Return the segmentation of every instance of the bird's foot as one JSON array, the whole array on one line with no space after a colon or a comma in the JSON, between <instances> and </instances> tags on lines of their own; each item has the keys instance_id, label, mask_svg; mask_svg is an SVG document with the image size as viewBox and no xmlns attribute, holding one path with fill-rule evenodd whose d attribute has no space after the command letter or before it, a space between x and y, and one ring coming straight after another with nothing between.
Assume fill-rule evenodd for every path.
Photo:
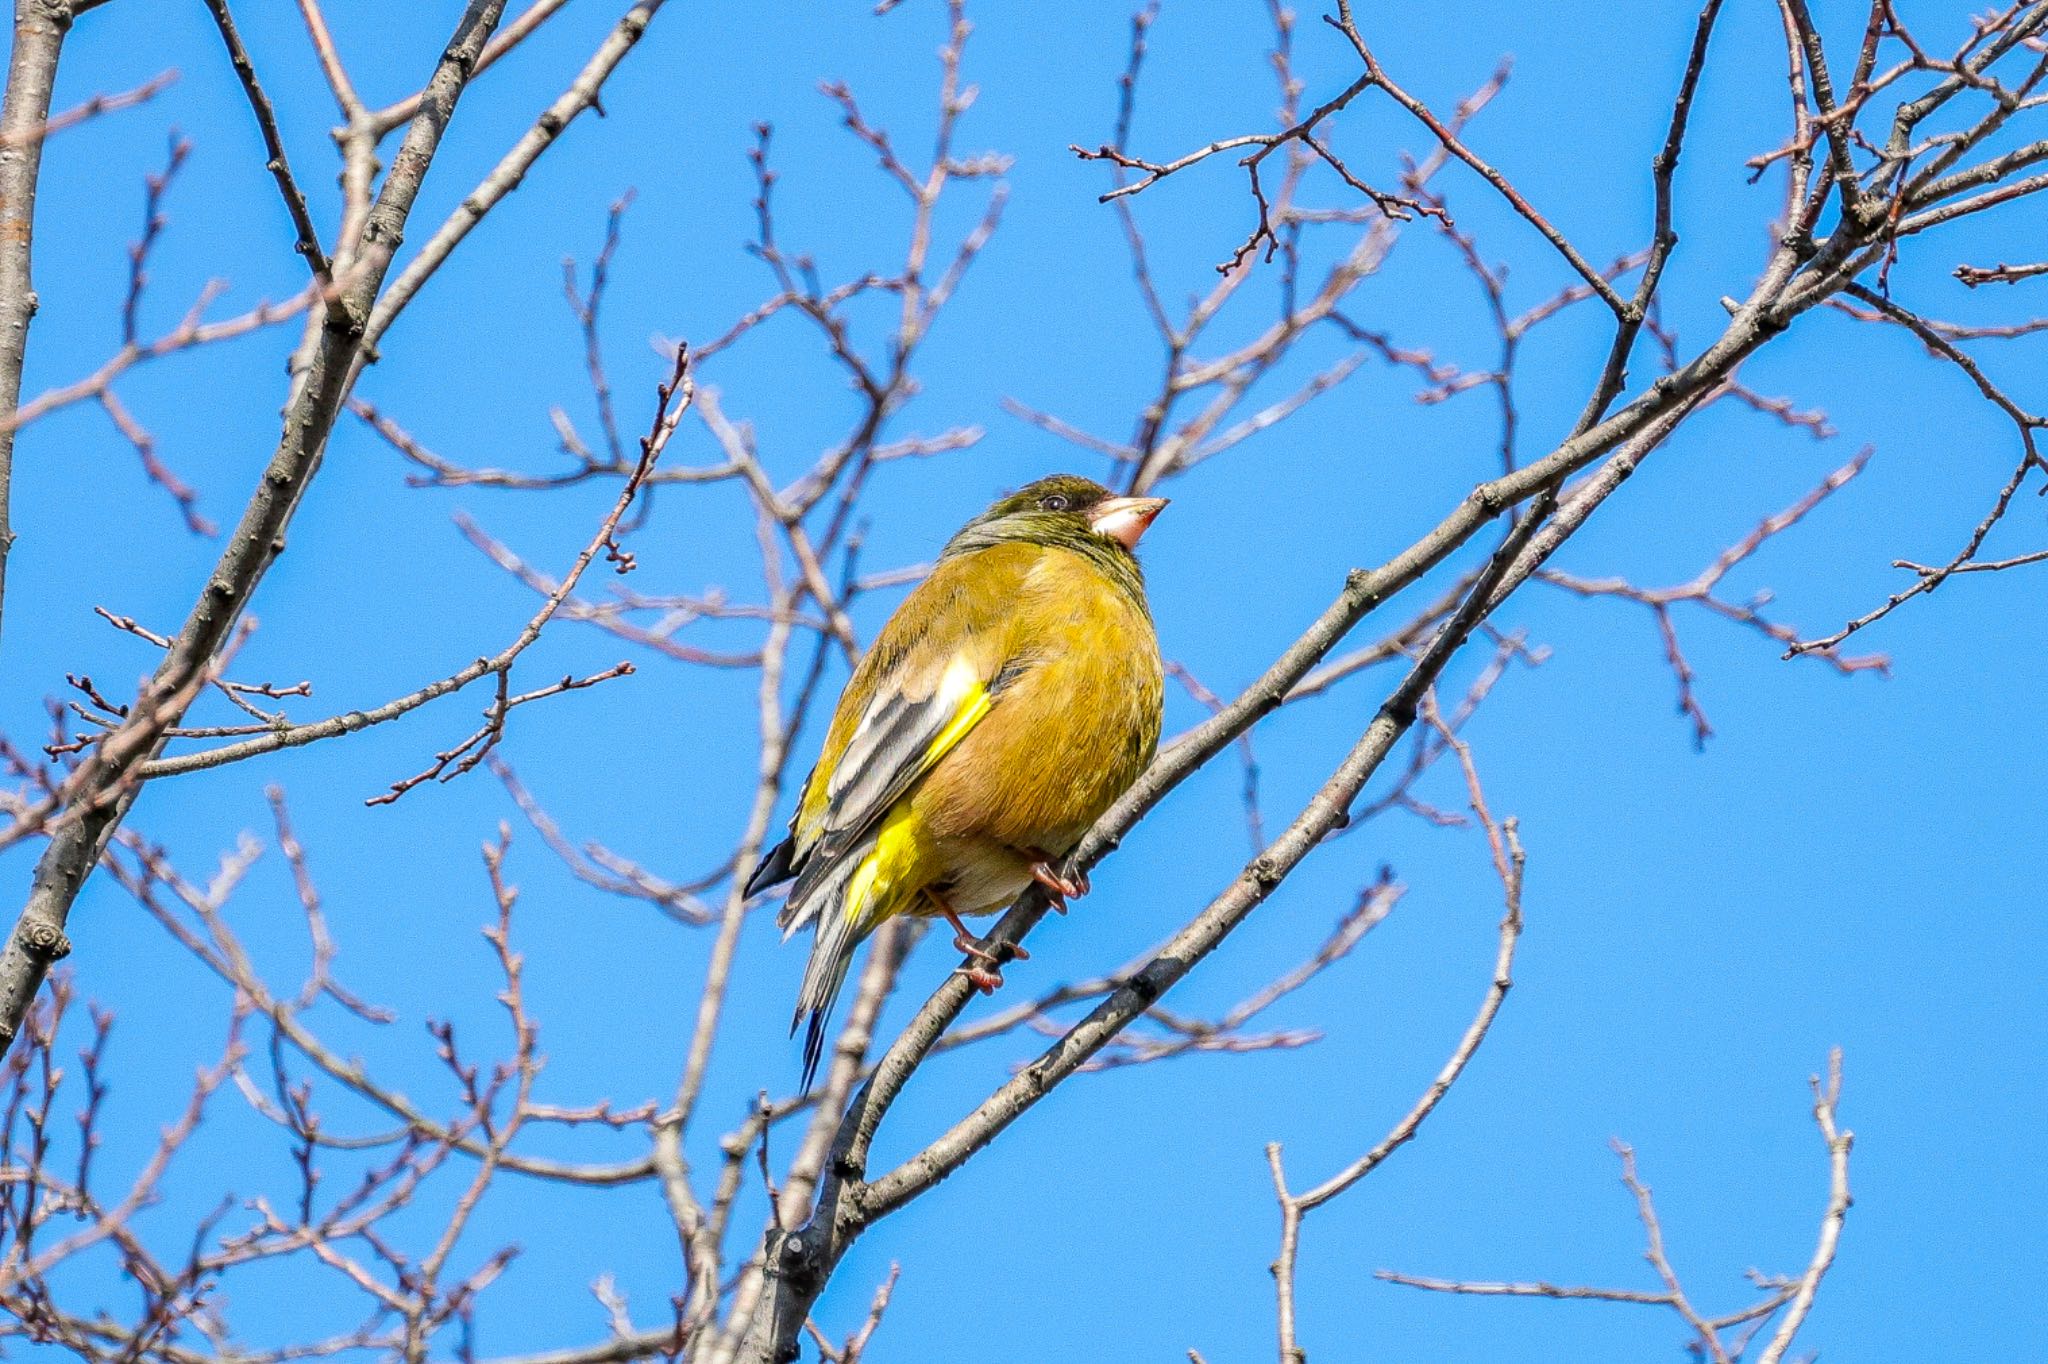
<instances>
[{"instance_id":1,"label":"bird's foot","mask_svg":"<svg viewBox=\"0 0 2048 1364\"><path fill-rule=\"evenodd\" d=\"M975 988L985 995L991 995L1004 983L1001 970L1005 951L1013 959L1028 959L1029 953L1019 945L1009 945L993 950L985 940L968 935L964 929L954 935L953 946L970 959L970 963L957 969L959 974L966 976Z\"/></svg>"},{"instance_id":2,"label":"bird's foot","mask_svg":"<svg viewBox=\"0 0 2048 1364\"><path fill-rule=\"evenodd\" d=\"M967 977L977 990L984 994L991 994L1003 984L1001 968L1007 959L1026 960L1030 954L1019 944L1003 944L992 946L985 940L970 934L956 913L942 905L941 913L956 931L952 945L971 961L958 969L958 973Z\"/></svg>"},{"instance_id":3,"label":"bird's foot","mask_svg":"<svg viewBox=\"0 0 2048 1364\"><path fill-rule=\"evenodd\" d=\"M1043 857L1031 864L1029 869L1032 879L1049 892L1048 899L1052 908L1063 914L1067 911L1066 899L1086 895L1091 887L1085 871L1077 871L1072 876L1064 875L1056 869L1051 858Z\"/></svg>"},{"instance_id":4,"label":"bird's foot","mask_svg":"<svg viewBox=\"0 0 2048 1364\"><path fill-rule=\"evenodd\" d=\"M966 977L977 991L984 995L992 995L1004 984L1000 969L985 968L977 965L966 965L957 968L955 973Z\"/></svg>"},{"instance_id":5,"label":"bird's foot","mask_svg":"<svg viewBox=\"0 0 2048 1364\"><path fill-rule=\"evenodd\" d=\"M953 940L953 946L964 954L998 970L1006 960L1029 960L1030 953L1019 944L1006 944L992 945L985 940L971 935L963 927L958 929Z\"/></svg>"}]
</instances>

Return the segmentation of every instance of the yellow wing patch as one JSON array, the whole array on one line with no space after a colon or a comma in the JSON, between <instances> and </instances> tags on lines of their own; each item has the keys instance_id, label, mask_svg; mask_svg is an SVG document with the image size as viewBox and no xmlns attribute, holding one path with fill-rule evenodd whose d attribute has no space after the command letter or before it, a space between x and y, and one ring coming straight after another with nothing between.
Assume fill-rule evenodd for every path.
<instances>
[{"instance_id":1,"label":"yellow wing patch","mask_svg":"<svg viewBox=\"0 0 2048 1364\"><path fill-rule=\"evenodd\" d=\"M977 680L972 682L954 717L933 739L920 766L921 771L927 771L968 733L992 709L993 699L986 688Z\"/></svg>"},{"instance_id":2,"label":"yellow wing patch","mask_svg":"<svg viewBox=\"0 0 2048 1364\"><path fill-rule=\"evenodd\" d=\"M801 845L823 839L835 840L842 853L859 859L847 878L839 909L848 921L872 925L903 908L894 901L917 891L918 838L907 818L910 797L919 782L993 709L994 697L971 656L955 654L922 698L893 690L871 700L834 763L819 765L807 782L793 830ZM807 878L817 887L826 884L823 865L801 876L792 901L804 894Z\"/></svg>"},{"instance_id":3,"label":"yellow wing patch","mask_svg":"<svg viewBox=\"0 0 2048 1364\"><path fill-rule=\"evenodd\" d=\"M849 881L842 910L850 922L876 923L900 910L893 902L902 887L914 894L921 886L913 875L921 851L906 789L894 802L877 831L875 843ZM970 676L956 714L930 742L916 767L917 777L927 772L991 711L993 700L986 688ZM953 670L949 668L948 682L955 680Z\"/></svg>"},{"instance_id":4,"label":"yellow wing patch","mask_svg":"<svg viewBox=\"0 0 2048 1364\"><path fill-rule=\"evenodd\" d=\"M906 887L913 893L919 888L914 875L920 852L915 825L908 801L899 801L882 823L874 845L850 878L843 902L844 917L855 926L878 923L897 911L896 899Z\"/></svg>"}]
</instances>

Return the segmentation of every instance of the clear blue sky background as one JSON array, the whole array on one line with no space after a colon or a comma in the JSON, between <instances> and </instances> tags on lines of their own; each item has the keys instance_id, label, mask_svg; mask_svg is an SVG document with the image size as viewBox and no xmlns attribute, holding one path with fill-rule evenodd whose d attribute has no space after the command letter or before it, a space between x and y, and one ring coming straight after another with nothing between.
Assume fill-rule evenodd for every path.
<instances>
[{"instance_id":1,"label":"clear blue sky background","mask_svg":"<svg viewBox=\"0 0 2048 1364\"><path fill-rule=\"evenodd\" d=\"M1717 736L1695 753L1646 612L1530 589L1504 615L1554 652L1508 677L1469 731L1497 810L1520 815L1531 862L1520 980L1485 1051L1415 1144L1308 1224L1300 1273L1304 1342L1315 1359L1676 1361L1684 1331L1652 1308L1442 1298L1374 1282L1372 1270L1654 1287L1608 1138L1635 1144L1690 1291L1711 1312L1749 1302L1741 1271L1796 1272L1810 1254L1826 1181L1804 1081L1841 1044L1857 1203L1803 1348L1854 1361L2048 1358L2039 1135L2048 1117L2040 965L2044 569L1957 581L1857 641L1892 655L1893 675L1843 677L1712 618L1680 617ZM1270 1359L1276 1217L1261 1147L1281 1140L1296 1184L1314 1182L1380 1138L1439 1067L1482 993L1500 911L1479 836L1393 815L1319 853L1186 986L1183 1008L1219 1009L1304 955L1383 862L1410 887L1390 921L1270 1020L1328 1033L1302 1051L1195 1059L1077 1079L957 1176L861 1242L823 1305L828 1325L850 1328L893 1259L905 1267L876 1361ZM663 365L647 336L711 337L773 290L747 240L751 123L775 123L783 237L833 279L898 260L906 210L815 86L842 77L909 150L926 145L942 23L931 0L882 19L836 3L670 6L605 96L392 331L363 391L456 461L552 468L551 402L592 423L558 262L595 250L607 202L637 188L605 317L624 424L641 427ZM1107 136L1128 18L1117 5L981 5L967 63L980 94L960 143L1014 154L1008 217L933 338L899 434L986 425L974 450L880 474L867 565L916 562L991 494L1047 470L1101 465L1001 412L1006 394L1120 438L1159 365L1095 168L1065 150ZM1731 596L1771 589L1776 616L1819 634L1903 584L1889 561L1952 553L2018 457L2004 422L1906 337L1819 315L1749 369L1755 387L1825 409L1842 434L1828 443L1725 406L1690 426L1563 554L1564 568L1676 583L1871 441L1869 472L1733 576ZM1421 409L1414 376L1371 364L1344 390L1179 483L1146 557L1164 649L1222 692L1246 683L1342 583L1425 530L1494 459L1494 414L1483 394ZM473 725L479 693L363 735L149 790L135 820L196 875L244 829L265 830L264 782L287 787L356 990L404 1015L383 1037L327 1020L423 1101L450 1102L419 1020L454 1016L477 1042L498 1036L477 844L517 812L486 773L373 810L361 802ZM62 68L60 106L177 66L182 79L155 103L58 136L45 161L27 394L87 372L115 347L125 259L169 123L196 140L154 268L144 331L170 327L207 276L231 280L222 311L295 290L302 275L249 118L200 5L120 0L80 22ZM504 645L534 605L452 530L462 508L538 566L565 564L613 492L412 491L394 454L349 422L261 595L242 674L316 683L308 717L382 701ZM1367 32L1409 88L1445 107L1512 53L1516 75L1472 137L1597 260L1647 239L1648 171L1692 26L1693 5L1368 7ZM0 721L26 739L70 670L118 690L152 660L90 613L95 602L164 628L179 620L212 561L95 409L75 408L22 437ZM740 829L754 756L752 681L635 656L636 677L517 713L505 753L566 826L681 879L716 861ZM511 862L551 1101L670 1094L710 939L576 884L521 825ZM588 1282L609 1271L650 1323L681 1283L672 1231L650 1188L586 1196L509 1180L484 1208L471 1254L516 1239L525 1253L481 1308L481 1355L580 1344L604 1331ZM1779 189L1740 164L1783 137L1783 46L1772 7L1742 0L1721 25L1684 166L1669 318L1697 345L1760 260ZM106 1168L132 1170L220 1040L223 992L102 879L72 920L81 989L118 1012ZM1195 912L1244 859L1235 766L1222 761L1177 792L1096 875L1097 891L1010 973L1014 992L1121 961ZM216 520L231 521L273 442L288 329L137 372L120 390ZM1167 3L1146 73L1135 145L1156 156L1264 126L1274 102L1260 5ZM581 62L618 8L582 0L467 97L414 220L420 241ZM705 371L786 479L844 433L852 398L793 322ZM740 1120L756 1087L794 1082L784 1024L801 957L752 923L697 1149ZM1353 312L1464 366L1493 358L1479 298L1440 242L1412 230ZM633 588L759 592L737 490L662 496ZM143 1225L168 1245L217 1197L294 1189L285 1147L229 1093ZM2048 220L2035 200L1908 246L1894 289L1937 316L2009 318L2025 292L1970 295L1946 275L1955 262L2038 258ZM333 220L329 103L288 5L245 5L242 19L322 222ZM1144 202L1169 298L1200 288L1250 221L1240 178L1219 161ZM1373 676L1262 728L1270 815L1290 816L1380 701ZM334 3L339 40L373 101L415 88L458 6ZM1538 335L1522 369L1526 449L1540 453L1578 411L1604 339L1590 310ZM934 1062L891 1115L879 1155L902 1157L984 1094L1028 1048L1012 1041ZM1566 282L1539 242L1463 175L1444 178L1453 206L1526 308ZM232 1315L255 1343L357 1314L333 1281L259 1270L231 1290ZM304 929L274 854L236 901L235 922L279 980L297 979ZM628 657L618 641L562 624L521 665L532 683ZM1422 134L1368 99L1337 140L1380 177ZM1352 62L1306 9L1298 47L1311 101L1342 87ZM2044 544L2042 503L2025 497L1991 547L2015 554ZM1983 352L2021 391L2048 355L2037 339ZM935 951L911 964L898 1018L952 962ZM1334 334L1304 349L1273 391L1342 355ZM1910 7L1941 47L1959 6ZM1816 7L1846 44L1859 6ZM31 867L17 852L0 865L15 903ZM943 222L956 235L980 207L971 187ZM702 429L685 428L677 457L710 458ZM633 1156L636 1137L576 1143ZM1425 793L1462 803L1449 771ZM375 1125L337 1100L330 1122ZM1176 694L1169 729L1199 715Z\"/></svg>"}]
</instances>

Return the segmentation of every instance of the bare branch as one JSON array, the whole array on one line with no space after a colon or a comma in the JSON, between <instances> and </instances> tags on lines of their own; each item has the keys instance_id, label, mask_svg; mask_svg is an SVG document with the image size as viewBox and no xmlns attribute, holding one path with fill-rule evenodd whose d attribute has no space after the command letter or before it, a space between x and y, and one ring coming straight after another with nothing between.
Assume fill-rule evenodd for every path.
<instances>
[{"instance_id":1,"label":"bare branch","mask_svg":"<svg viewBox=\"0 0 2048 1364\"><path fill-rule=\"evenodd\" d=\"M1814 1114L1829 1153L1829 1193L1814 1254L1798 1279L1748 1273L1753 1288L1761 1295L1754 1303L1719 1316L1708 1317L1688 1296L1666 1250L1663 1227L1648 1186L1639 1177L1632 1148L1617 1140L1612 1145L1622 1164L1622 1181L1632 1197L1647 1240L1646 1258L1663 1286L1653 1291L1603 1287L1565 1286L1543 1281L1479 1281L1432 1278L1379 1269L1374 1276L1382 1281L1435 1292L1463 1295L1585 1300L1669 1308L1685 1322L1693 1337L1692 1352L1717 1364L1734 1364L1744 1356L1751 1336L1776 1320L1775 1331L1759 1358L1760 1364L1780 1364L1805 1321L1820 1282L1832 1263L1851 1198L1848 1185L1848 1158L1854 1136L1836 1125L1842 1061L1838 1047L1830 1053L1827 1081L1813 1076ZM1736 1341L1724 1341L1721 1333L1746 1326Z\"/></svg>"},{"instance_id":2,"label":"bare branch","mask_svg":"<svg viewBox=\"0 0 2048 1364\"><path fill-rule=\"evenodd\" d=\"M396 782L390 792L370 799L371 804L387 803L424 781L458 775L474 768L498 744L508 711L522 704L632 673L628 663L582 679L567 677L548 687L516 696L508 695L510 668L555 616L597 554L611 546L619 524L694 397L686 350L678 350L672 377L660 387L652 431L642 439L640 461L594 535L541 606L504 650L384 704L370 709L353 709L321 721L276 726L265 734L221 747L157 759L141 768L141 778L151 780L224 765L262 754L356 732L394 719L489 675L497 677L497 694L485 712L485 726L456 747L440 753L425 773Z\"/></svg>"},{"instance_id":3,"label":"bare branch","mask_svg":"<svg viewBox=\"0 0 2048 1364\"><path fill-rule=\"evenodd\" d=\"M1821 1281L1832 1264L1847 1212L1853 1201L1848 1184L1848 1164L1854 1134L1836 1125L1842 1078L1842 1057L1839 1047L1830 1051L1825 1083L1819 1075L1811 1078L1814 1118L1829 1153L1829 1195L1813 1257L1800 1277L1785 1318L1759 1358L1759 1364L1779 1364L1807 1317Z\"/></svg>"},{"instance_id":4,"label":"bare branch","mask_svg":"<svg viewBox=\"0 0 2048 1364\"><path fill-rule=\"evenodd\" d=\"M97 94L80 104L50 117L39 126L0 137L0 146L11 146L45 138L103 115L144 104L174 84L180 78L177 70L169 69L128 90L110 94Z\"/></svg>"},{"instance_id":5,"label":"bare branch","mask_svg":"<svg viewBox=\"0 0 2048 1364\"><path fill-rule=\"evenodd\" d=\"M367 317L423 178L476 57L502 11L503 0L472 0L436 68L426 106L414 121L370 216L370 225L348 286L326 309L344 324L324 328L310 368L297 377L282 434L266 475L174 644L127 720L71 776L65 802L78 815L58 830L43 854L29 899L0 959L0 1045L11 1045L20 1018L64 941L62 927L75 896L136 791L135 774L196 694L279 547L300 495L312 477L365 340L356 323ZM0 392L6 391L7 356L0 349ZM25 276L25 249L18 263Z\"/></svg>"},{"instance_id":6,"label":"bare branch","mask_svg":"<svg viewBox=\"0 0 2048 1364\"><path fill-rule=\"evenodd\" d=\"M323 252L303 194L293 178L270 99L263 89L233 21L227 0L206 0L260 129L268 155L266 166L276 182L297 233L296 249L305 259L315 278L323 287L332 284L331 268Z\"/></svg>"},{"instance_id":7,"label":"bare branch","mask_svg":"<svg viewBox=\"0 0 2048 1364\"><path fill-rule=\"evenodd\" d=\"M2011 284L2048 273L2048 261L2014 265L2001 263L1993 267L1959 266L1953 272L1956 278L1973 289L1991 283Z\"/></svg>"},{"instance_id":8,"label":"bare branch","mask_svg":"<svg viewBox=\"0 0 2048 1364\"><path fill-rule=\"evenodd\" d=\"M61 50L73 18L67 5L53 0L16 5L10 58L4 96L0 96L0 613L4 613L7 560L14 538L8 511L22 369L29 330L37 305L31 273L34 209L52 95Z\"/></svg>"},{"instance_id":9,"label":"bare branch","mask_svg":"<svg viewBox=\"0 0 2048 1364\"><path fill-rule=\"evenodd\" d=\"M1306 1364L1307 1352L1298 1344L1295 1274L1302 1220L1308 1212L1333 1199L1366 1177L1400 1146L1413 1139L1476 1054L1512 986L1512 964L1522 925L1521 900L1525 859L1514 818L1498 823L1489 810L1470 749L1443 718L1432 689L1423 693L1421 716L1457 755L1473 812L1485 832L1497 876L1502 880L1505 904L1492 978L1475 1017L1435 1079L1414 1106L1377 1145L1312 1189L1298 1195L1289 1190L1278 1142L1267 1144L1266 1152L1282 1217L1280 1252L1273 1266L1277 1298L1277 1322L1280 1364Z\"/></svg>"},{"instance_id":10,"label":"bare branch","mask_svg":"<svg viewBox=\"0 0 2048 1364\"><path fill-rule=\"evenodd\" d=\"M483 217L519 185L528 171L577 116L596 106L606 81L637 43L665 0L638 0L624 14L571 83L440 226L378 300L365 321L364 349L373 350L385 331L425 283Z\"/></svg>"}]
</instances>

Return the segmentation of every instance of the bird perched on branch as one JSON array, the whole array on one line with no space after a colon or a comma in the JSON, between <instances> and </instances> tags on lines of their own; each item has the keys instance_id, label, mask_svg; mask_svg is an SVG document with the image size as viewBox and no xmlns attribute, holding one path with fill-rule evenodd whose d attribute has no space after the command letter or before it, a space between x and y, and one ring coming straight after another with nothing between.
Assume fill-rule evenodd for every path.
<instances>
[{"instance_id":1,"label":"bird perched on branch","mask_svg":"<svg viewBox=\"0 0 2048 1364\"><path fill-rule=\"evenodd\" d=\"M1162 717L1162 667L1134 548L1166 500L1118 496L1084 477L1059 475L1037 481L991 505L949 540L931 573L899 606L856 669L839 701L818 761L806 781L786 839L752 872L746 894L795 879L778 921L787 936L815 924L815 935L791 1027L808 1018L803 1081L807 1090L822 1052L825 1024L859 943L901 913L944 918L971 964L961 969L986 993L1001 984L999 955L968 931L961 917L1001 911L1034 881L1048 889L1056 907L1088 890L1085 877L1070 877L1062 863L1089 827L1139 775L1155 753Z\"/></svg>"}]
</instances>

